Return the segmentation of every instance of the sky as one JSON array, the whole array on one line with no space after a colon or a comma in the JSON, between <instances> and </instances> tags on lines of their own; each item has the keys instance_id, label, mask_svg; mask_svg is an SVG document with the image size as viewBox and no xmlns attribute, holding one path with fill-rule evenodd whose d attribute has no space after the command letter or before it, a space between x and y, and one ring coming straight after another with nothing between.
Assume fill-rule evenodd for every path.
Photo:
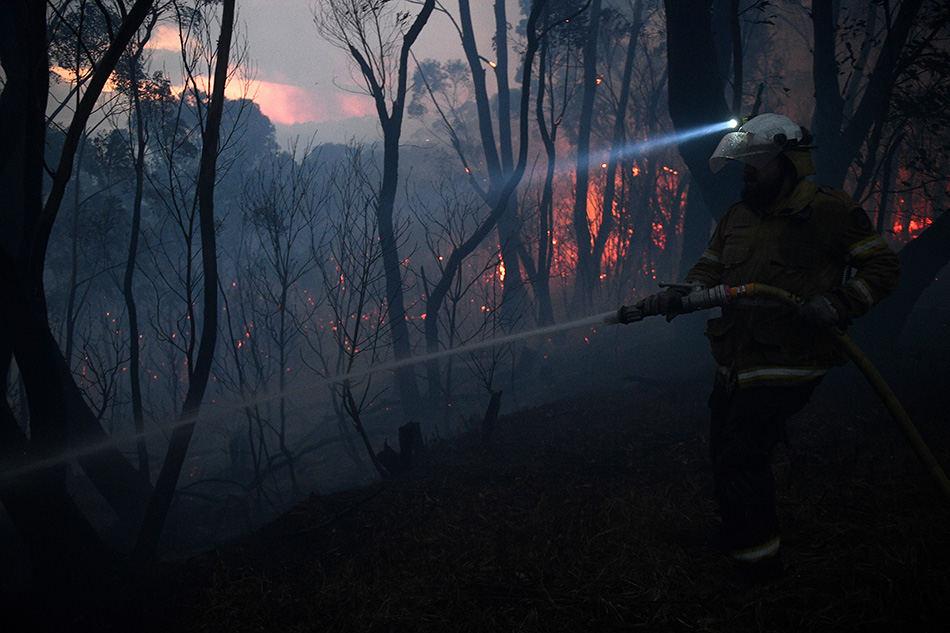
<instances>
[{"instance_id":1,"label":"sky","mask_svg":"<svg viewBox=\"0 0 950 633\"><path fill-rule=\"evenodd\" d=\"M308 141L312 137L318 142L345 142L351 138L371 140L378 133L372 100L364 94L355 92L357 85L352 78L351 63L347 55L320 38L313 20L313 0L238 0L238 17L254 70L253 97L275 126L281 145L297 135ZM421 60L428 57L444 59L461 57L462 53L455 30L446 16L434 13L413 50ZM473 4L474 23L491 25L491 3L487 0L476 0ZM155 35L155 50L177 45L177 32L168 27ZM519 16L509 16L515 22Z\"/></svg>"}]
</instances>

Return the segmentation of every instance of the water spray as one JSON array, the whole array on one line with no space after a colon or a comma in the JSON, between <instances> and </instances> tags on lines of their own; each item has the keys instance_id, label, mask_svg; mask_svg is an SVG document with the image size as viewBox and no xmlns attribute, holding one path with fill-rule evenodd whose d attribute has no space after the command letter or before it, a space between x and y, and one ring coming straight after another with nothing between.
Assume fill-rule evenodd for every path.
<instances>
[{"instance_id":1,"label":"water spray","mask_svg":"<svg viewBox=\"0 0 950 633\"><path fill-rule=\"evenodd\" d=\"M291 389L245 401L208 413L209 405L203 404L202 413L196 417L141 433L115 435L101 442L74 447L70 451L32 462L25 466L11 469L0 475L0 482L31 472L68 462L78 457L92 454L117 442L151 438L166 434L183 425L207 421L223 417L241 409L281 398L302 395L310 391L316 386L327 384L340 384L381 372L394 370L405 366L423 364L430 361L567 330L607 322L617 323L618 312L612 311L564 323L548 326L525 332L516 333L472 343L458 347L393 361L331 377L322 378L308 384L306 388ZM700 126L688 130L663 135L650 139L630 144L614 152L613 158L645 155L655 150L677 144L692 139L735 128L739 123L734 118L729 120Z\"/></svg>"},{"instance_id":2,"label":"water spray","mask_svg":"<svg viewBox=\"0 0 950 633\"><path fill-rule=\"evenodd\" d=\"M0 475L0 484L6 484L20 476L69 462L78 457L90 455L118 442L152 438L165 435L186 424L205 422L225 417L246 408L282 398L300 396L310 393L315 388L323 385L340 384L407 366L416 365L447 357L465 354L493 347L573 329L605 323L616 311L611 311L563 323L547 326L524 332L519 332L475 342L456 347L384 363L330 377L319 378L302 387L284 390L280 392L259 397L229 406L222 405L213 412L207 412L208 404L204 405L201 413L195 417L141 433L119 434L111 436L104 441L75 446L68 451L42 459L33 460L29 464L11 468Z\"/></svg>"}]
</instances>

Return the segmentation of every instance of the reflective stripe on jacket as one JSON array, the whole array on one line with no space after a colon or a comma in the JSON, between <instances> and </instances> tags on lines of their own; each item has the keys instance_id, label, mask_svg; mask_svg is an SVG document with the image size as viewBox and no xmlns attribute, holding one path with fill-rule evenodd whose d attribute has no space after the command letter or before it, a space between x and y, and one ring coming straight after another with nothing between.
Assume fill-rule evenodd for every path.
<instances>
[{"instance_id":1,"label":"reflective stripe on jacket","mask_svg":"<svg viewBox=\"0 0 950 633\"><path fill-rule=\"evenodd\" d=\"M769 213L757 213L741 202L731 206L718 224L706 251L686 276L686 282L706 285L760 283L776 286L806 299L819 295L827 296L844 322L860 316L894 290L901 276L897 255L874 230L863 209L845 193L801 180L791 194ZM805 329L793 319L795 309L769 302L747 301L723 309L722 316L708 321L707 333L715 360L741 385L762 384L797 384L817 378L845 360L828 336Z\"/></svg>"}]
</instances>

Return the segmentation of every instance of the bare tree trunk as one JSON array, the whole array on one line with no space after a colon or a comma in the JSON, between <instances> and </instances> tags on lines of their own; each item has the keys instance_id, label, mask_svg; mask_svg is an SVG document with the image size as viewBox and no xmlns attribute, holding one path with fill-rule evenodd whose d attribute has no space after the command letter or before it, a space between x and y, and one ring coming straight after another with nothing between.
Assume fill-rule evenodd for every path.
<instances>
[{"instance_id":1,"label":"bare tree trunk","mask_svg":"<svg viewBox=\"0 0 950 633\"><path fill-rule=\"evenodd\" d=\"M839 67L836 56L836 20L834 0L814 0L812 11L815 52L813 66L816 105L813 125L816 140L824 151L816 152L815 161L819 177L826 183L838 189L842 186L854 157L858 155L873 126L887 117L896 80L903 70L909 36L924 0L907 0L903 2L889 27L873 67L868 76L867 87L860 102L847 114L839 85Z\"/></svg>"},{"instance_id":2,"label":"bare tree trunk","mask_svg":"<svg viewBox=\"0 0 950 633\"><path fill-rule=\"evenodd\" d=\"M386 285L388 322L395 358L401 360L411 357L411 349L402 275L402 267L394 224L394 210L399 181L399 149L408 83L408 66L410 51L435 8L435 0L426 0L403 36L395 69L395 88L387 84L389 77L378 69L387 65L383 58L389 51L377 51L366 39L364 28L378 28L383 6L362 5L351 1L345 4L325 2L324 27L326 33L349 53L356 62L374 102L383 133L383 171L376 211L377 230L380 242ZM418 413L421 401L413 366L403 366L394 371L394 377L405 415L411 419ZM363 21L375 21L375 25L368 27ZM383 32L377 31L373 37L383 37Z\"/></svg>"},{"instance_id":3,"label":"bare tree trunk","mask_svg":"<svg viewBox=\"0 0 950 633\"><path fill-rule=\"evenodd\" d=\"M385 275L388 307L388 320L395 358L399 360L409 358L412 354L405 303L401 261L398 252L398 246L393 217L396 193L398 189L399 140L401 135L402 114L401 110L382 123L384 138L384 160L383 175L376 215ZM417 416L420 396L412 366L404 366L394 371L394 377L405 415L410 419Z\"/></svg>"},{"instance_id":4,"label":"bare tree trunk","mask_svg":"<svg viewBox=\"0 0 950 633\"><path fill-rule=\"evenodd\" d=\"M31 431L29 439L20 427L5 397L0 400L0 467L4 475L0 482L0 500L25 542L30 558L35 593L50 596L49 609L63 609L61 602L71 595L88 595L81 588L100 579L105 569L105 549L98 536L72 500L66 488L68 441L69 435L66 398L57 375L48 376L49 368L59 356L59 350L45 321L36 314L12 257L5 251L0 251L0 295L4 298L0 312L0 352L4 357L2 377L6 385L10 354L14 355L25 386L31 417Z\"/></svg>"},{"instance_id":5,"label":"bare tree trunk","mask_svg":"<svg viewBox=\"0 0 950 633\"><path fill-rule=\"evenodd\" d=\"M179 422L172 433L168 450L147 508L138 539L132 556L139 561L152 561L156 558L159 541L185 458L210 375L217 335L218 307L218 280L214 215L214 196L221 126L232 37L234 28L235 0L224 0L221 23L221 31L217 46L212 94L202 138L202 148L197 185L198 208L201 237L203 281L202 331L195 364L190 376L189 383Z\"/></svg>"},{"instance_id":6,"label":"bare tree trunk","mask_svg":"<svg viewBox=\"0 0 950 633\"><path fill-rule=\"evenodd\" d=\"M509 211L510 201L524 174L527 159L528 137L527 130L530 101L530 81L532 73L533 61L538 45L538 37L535 31L539 13L545 2L536 0L533 4L527 23L528 41L522 68L521 91L521 99L519 109L519 143L518 162L512 164L512 170L500 190L491 211L469 238L452 251L444 266L444 272L432 290L427 293L425 327L427 352L434 353L438 351L438 314L463 261L487 236L504 215ZM427 370L430 377L430 384L439 385L438 375L438 364L435 360L427 362ZM490 126L490 119L486 123Z\"/></svg>"},{"instance_id":7,"label":"bare tree trunk","mask_svg":"<svg viewBox=\"0 0 950 633\"><path fill-rule=\"evenodd\" d=\"M575 290L572 308L575 313L581 313L592 303L593 291L596 284L596 265L593 259L593 248L588 211L588 202L590 167L590 139L594 113L594 103L598 81L597 64L597 47L601 8L601 0L593 0L590 10L589 26L583 49L583 83L581 110L579 119L575 176L575 195L572 219L577 251L577 262L575 276Z\"/></svg>"},{"instance_id":8,"label":"bare tree trunk","mask_svg":"<svg viewBox=\"0 0 950 633\"><path fill-rule=\"evenodd\" d=\"M546 118L544 105L547 88L546 76L549 50L549 38L543 38L539 45L538 94L536 100L536 117L540 136L547 160L544 182L538 208L539 221L537 255L535 278L532 283L537 303L537 320L539 325L554 324L553 309L550 294L550 272L554 254L553 233L553 185L557 161L556 140L559 119L563 112L557 116L552 111L552 120L549 124ZM545 19L549 14L547 8L544 13Z\"/></svg>"},{"instance_id":9,"label":"bare tree trunk","mask_svg":"<svg viewBox=\"0 0 950 633\"><path fill-rule=\"evenodd\" d=\"M150 470L148 453L144 435L144 423L143 400L141 386L139 329L137 308L133 288L134 273L137 263L138 245L141 229L141 221L145 174L145 157L147 141L139 93L139 80L137 72L137 60L133 60L131 90L133 102L133 115L136 121L135 187L129 245L122 289L129 323L129 365L130 386L134 428L138 436L136 444L139 464L139 471L146 480L150 480Z\"/></svg>"},{"instance_id":10,"label":"bare tree trunk","mask_svg":"<svg viewBox=\"0 0 950 633\"><path fill-rule=\"evenodd\" d=\"M72 366L74 336L77 317L81 308L77 307L79 256L79 226L81 199L81 174L85 149L88 140L84 133L77 149L77 156L73 186L73 214L70 241L70 268L67 304L65 318L66 327L63 347L67 365Z\"/></svg>"},{"instance_id":11,"label":"bare tree trunk","mask_svg":"<svg viewBox=\"0 0 950 633\"><path fill-rule=\"evenodd\" d=\"M32 362L45 362L45 370L38 373L28 387L41 393L62 395L54 401L63 403L63 415L67 416L71 444L92 446L76 455L80 465L110 505L126 521L138 521L144 497L150 489L118 450L110 444L100 425L84 401L49 330L42 281L42 274L49 234L72 171L72 161L83 129L95 102L118 59L152 3L139 0L126 16L106 54L99 63L70 126L54 185L58 198L47 199L45 212L42 197L45 162L46 107L49 89L49 68L45 1L0 4L4 23L16 26L0 35L0 56L7 77L0 101L0 183L6 193L0 203L4 219L16 234L4 244L9 254L16 253L18 272L32 309L22 314L38 320L36 324L21 324L43 340ZM50 418L30 415L31 437L41 437ZM35 402L42 402L44 397L35 394L28 396Z\"/></svg>"},{"instance_id":12,"label":"bare tree trunk","mask_svg":"<svg viewBox=\"0 0 950 633\"><path fill-rule=\"evenodd\" d=\"M701 0L689 3L666 0L667 54L669 73L668 105L671 118L677 132L683 132L726 120L731 116L724 96L723 85L716 61L716 54L711 27L710 10L711 0ZM687 201L684 219L683 258L691 262L697 259L708 243L711 223L736 199L740 185L739 181L712 174L707 162L720 140L720 135L711 134L686 140L678 144L679 152L690 171L693 187Z\"/></svg>"},{"instance_id":13,"label":"bare tree trunk","mask_svg":"<svg viewBox=\"0 0 950 633\"><path fill-rule=\"evenodd\" d=\"M594 280L600 277L601 263L608 240L616 223L616 218L613 208L616 197L616 182L618 166L623 164L623 153L626 147L626 120L633 69L639 36L642 27L641 6L638 2L634 10L633 20L629 28L629 38L621 81L621 89L618 100L616 116L611 140L612 150L608 158L601 211L601 225L594 240L592 252L594 269Z\"/></svg>"}]
</instances>

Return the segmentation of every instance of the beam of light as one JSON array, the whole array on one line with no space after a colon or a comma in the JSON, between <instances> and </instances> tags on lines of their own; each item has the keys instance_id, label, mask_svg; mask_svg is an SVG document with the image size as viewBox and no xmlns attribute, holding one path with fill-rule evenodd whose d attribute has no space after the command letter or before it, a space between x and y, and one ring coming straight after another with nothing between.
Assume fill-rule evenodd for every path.
<instances>
[{"instance_id":1,"label":"beam of light","mask_svg":"<svg viewBox=\"0 0 950 633\"><path fill-rule=\"evenodd\" d=\"M666 134L642 141L630 144L613 152L612 156L616 159L632 156L640 156L645 155L655 150L678 144L682 142L735 128L738 122L735 118L729 120L705 125L683 131Z\"/></svg>"},{"instance_id":2,"label":"beam of light","mask_svg":"<svg viewBox=\"0 0 950 633\"><path fill-rule=\"evenodd\" d=\"M684 141L726 131L734 130L741 122L734 118L728 120L700 126L680 132L675 132L661 135L641 141L629 144L608 154L608 159L618 161L623 158L644 156L654 151L672 146ZM588 153L590 170L604 169L608 166L608 162L604 160L605 153L592 150ZM558 172L572 170L576 167L576 158L565 157L557 159L556 168ZM544 176L535 173L533 179L526 175L522 182L527 183L539 182ZM465 173L470 173L467 167Z\"/></svg>"},{"instance_id":3,"label":"beam of light","mask_svg":"<svg viewBox=\"0 0 950 633\"><path fill-rule=\"evenodd\" d=\"M24 464L10 465L4 472L0 472L0 485L15 485L16 479L45 469L66 464L79 457L92 455L106 448L121 442L158 437L165 437L175 429L190 424L228 418L246 408L285 398L296 398L310 395L316 387L333 384L341 384L377 373L390 371L405 366L421 364L442 358L485 349L496 346L576 328L603 324L606 318L616 314L615 309L607 312L567 322L471 343L466 345L379 364L368 368L330 377L318 378L299 387L243 401L239 404L223 405L202 404L201 412L196 416L142 433L125 433L115 434L104 440L74 447L69 450Z\"/></svg>"}]
</instances>

